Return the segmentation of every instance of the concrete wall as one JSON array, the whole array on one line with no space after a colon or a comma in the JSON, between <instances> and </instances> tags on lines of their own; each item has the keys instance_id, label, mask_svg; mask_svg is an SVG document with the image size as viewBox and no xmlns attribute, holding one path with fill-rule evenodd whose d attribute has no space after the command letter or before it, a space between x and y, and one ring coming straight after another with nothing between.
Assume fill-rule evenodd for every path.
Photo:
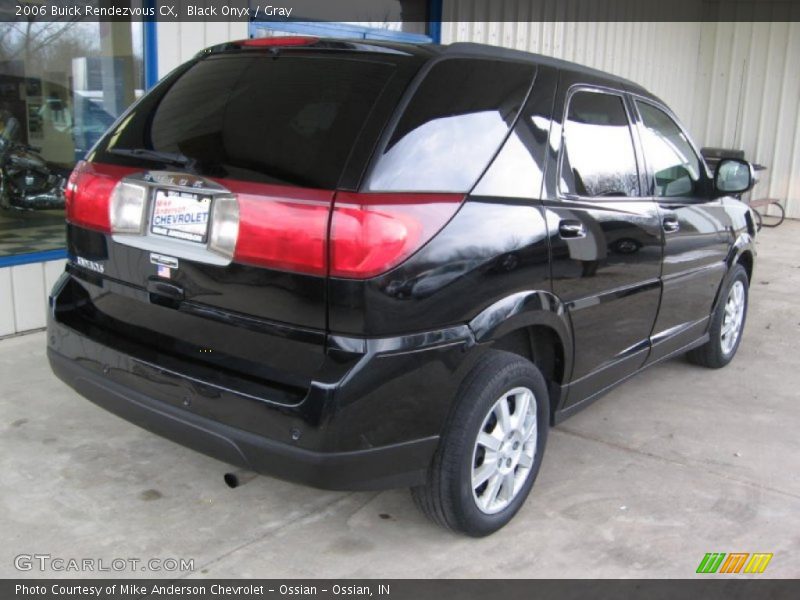
<instances>
[{"instance_id":1,"label":"concrete wall","mask_svg":"<svg viewBox=\"0 0 800 600\"><path fill-rule=\"evenodd\" d=\"M577 22L573 23L553 22L510 23L500 22L449 22L442 25L442 43L469 41L510 47L575 62L625 77L639 83L665 100L691 130L692 129L694 108L693 93L700 75L697 70L697 58L700 46L702 23L653 23L615 22L599 23Z\"/></svg>"},{"instance_id":2,"label":"concrete wall","mask_svg":"<svg viewBox=\"0 0 800 600\"><path fill-rule=\"evenodd\" d=\"M800 218L800 48L800 22L686 22L603 22L525 21L533 15L529 0L499 0L493 3L444 1L443 43L469 41L511 47L577 62L634 80L662 98L677 113L700 146L743 148L748 159L769 167L752 193L753 198L774 197L784 203L789 217ZM544 3L545 16L570 18L563 2L536 2L540 9ZM497 21L513 18L522 22Z\"/></svg>"},{"instance_id":3,"label":"concrete wall","mask_svg":"<svg viewBox=\"0 0 800 600\"><path fill-rule=\"evenodd\" d=\"M158 23L157 28L158 58L158 73L161 78L173 69L191 58L199 51L206 47L223 42L248 38L248 24L244 22L214 22L204 23L185 22L183 23Z\"/></svg>"},{"instance_id":4,"label":"concrete wall","mask_svg":"<svg viewBox=\"0 0 800 600\"><path fill-rule=\"evenodd\" d=\"M769 167L765 177L752 192L753 198L772 197L783 202L789 217L800 218L800 74L800 22L780 22L746 23L705 23L699 58L700 71L694 96L693 134L705 145L742 148L750 159Z\"/></svg>"},{"instance_id":5,"label":"concrete wall","mask_svg":"<svg viewBox=\"0 0 800 600\"><path fill-rule=\"evenodd\" d=\"M44 327L46 323L47 297L58 276L64 271L65 260L56 260L42 263L36 263L0 268L0 337L20 332Z\"/></svg>"}]
</instances>

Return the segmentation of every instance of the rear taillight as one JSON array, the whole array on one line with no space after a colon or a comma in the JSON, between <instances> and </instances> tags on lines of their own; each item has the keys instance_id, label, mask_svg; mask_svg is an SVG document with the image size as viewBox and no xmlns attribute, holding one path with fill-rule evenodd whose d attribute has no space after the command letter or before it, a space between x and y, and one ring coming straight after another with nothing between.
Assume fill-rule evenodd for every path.
<instances>
[{"instance_id":1,"label":"rear taillight","mask_svg":"<svg viewBox=\"0 0 800 600\"><path fill-rule=\"evenodd\" d=\"M463 199L463 195L457 194L379 193L337 193L332 217L330 247L330 274L337 277L354 278L369 278L389 270L408 258L430 240L454 215Z\"/></svg>"},{"instance_id":2,"label":"rear taillight","mask_svg":"<svg viewBox=\"0 0 800 600\"><path fill-rule=\"evenodd\" d=\"M211 224L209 235L209 249L228 258L233 258L238 240L240 219L239 204L235 197L219 197L213 202Z\"/></svg>"},{"instance_id":3,"label":"rear taillight","mask_svg":"<svg viewBox=\"0 0 800 600\"><path fill-rule=\"evenodd\" d=\"M118 182L111 193L109 212L110 216L110 228L113 233L142 233L144 224L147 190L143 186L125 182Z\"/></svg>"},{"instance_id":4,"label":"rear taillight","mask_svg":"<svg viewBox=\"0 0 800 600\"><path fill-rule=\"evenodd\" d=\"M112 231L111 199L117 185L121 179L133 170L129 168L103 165L81 161L76 166L68 180L66 191L66 220L73 224L107 233ZM129 223L132 211L127 201L119 205L117 216L119 223ZM124 193L130 200L127 189Z\"/></svg>"},{"instance_id":5,"label":"rear taillight","mask_svg":"<svg viewBox=\"0 0 800 600\"><path fill-rule=\"evenodd\" d=\"M462 194L337 193L334 201L331 192L225 181L228 188L237 194L239 214L238 235L233 256L235 261L282 270L318 275L329 275L345 278L366 279L387 271L401 263L428 242L454 215L463 199ZM329 249L326 247L330 219ZM212 223L217 219L215 211Z\"/></svg>"},{"instance_id":6,"label":"rear taillight","mask_svg":"<svg viewBox=\"0 0 800 600\"><path fill-rule=\"evenodd\" d=\"M65 189L66 210L69 212L71 206L77 189L77 183L81 175L86 168L87 164L85 161L81 160L75 166L73 170L69 175Z\"/></svg>"},{"instance_id":7,"label":"rear taillight","mask_svg":"<svg viewBox=\"0 0 800 600\"><path fill-rule=\"evenodd\" d=\"M325 245L329 214L334 192L329 191L239 182L226 180L220 182L236 195L238 202L238 238L235 244L234 261L284 270L325 276L327 270Z\"/></svg>"},{"instance_id":8,"label":"rear taillight","mask_svg":"<svg viewBox=\"0 0 800 600\"><path fill-rule=\"evenodd\" d=\"M464 197L460 194L432 193L351 193L270 185L230 180L219 180L227 190L212 201L207 250L236 262L313 275L360 279L370 278L394 268L424 246L455 215ZM70 176L66 189L67 219L70 223L103 232L145 235L148 188L123 179L138 169L96 163L80 162Z\"/></svg>"}]
</instances>

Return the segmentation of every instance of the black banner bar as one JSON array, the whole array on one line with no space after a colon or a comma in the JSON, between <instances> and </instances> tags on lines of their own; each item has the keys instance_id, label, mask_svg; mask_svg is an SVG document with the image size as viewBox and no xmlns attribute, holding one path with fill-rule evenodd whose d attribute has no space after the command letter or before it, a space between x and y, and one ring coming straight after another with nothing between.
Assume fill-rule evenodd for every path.
<instances>
[{"instance_id":1,"label":"black banner bar","mask_svg":"<svg viewBox=\"0 0 800 600\"><path fill-rule=\"evenodd\" d=\"M441 21L476 22L628 21L637 22L660 21L800 21L800 0L569 0L520 0L512 2L500 0L133 0L0 0L0 21L15 22L75 20L80 21L119 21L138 20L162 22L183 22L318 21L383 23L388 22L427 22L433 4L443 7Z\"/></svg>"},{"instance_id":2,"label":"black banner bar","mask_svg":"<svg viewBox=\"0 0 800 600\"><path fill-rule=\"evenodd\" d=\"M541 599L566 600L591 598L621 600L758 600L766 597L772 600L795 599L800 597L800 580L743 579L739 577L702 576L694 580L347 580L200 580L196 579L166 580L68 580L0 580L0 597L4 600L133 600L137 599L168 600L196 599L209 600L242 600L265 599L330 600L346 598L353 600L379 599L386 600L530 600Z\"/></svg>"}]
</instances>

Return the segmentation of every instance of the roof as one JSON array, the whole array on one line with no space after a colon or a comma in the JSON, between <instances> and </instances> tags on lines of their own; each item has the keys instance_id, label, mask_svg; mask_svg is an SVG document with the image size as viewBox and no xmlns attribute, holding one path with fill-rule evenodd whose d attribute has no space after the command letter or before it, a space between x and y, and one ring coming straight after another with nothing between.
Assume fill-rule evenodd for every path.
<instances>
[{"instance_id":1,"label":"roof","mask_svg":"<svg viewBox=\"0 0 800 600\"><path fill-rule=\"evenodd\" d=\"M572 62L525 51L469 42L459 42L447 45L433 44L416 44L384 40L352 40L333 38L316 38L312 48L316 50L322 49L350 51L383 52L412 56L422 60L427 60L440 56L471 56L490 59L524 61L592 77L643 95L656 98L640 85L632 81L609 73ZM199 54L211 53L242 48L250 40L243 40L222 44L208 48ZM308 45L288 45L284 48L280 46L279 38L262 38L276 41L274 45L268 46L273 50L280 47L282 51L309 49Z\"/></svg>"},{"instance_id":2,"label":"roof","mask_svg":"<svg viewBox=\"0 0 800 600\"><path fill-rule=\"evenodd\" d=\"M460 42L440 47L444 49L443 54L467 54L489 58L512 60L528 61L535 64L552 67L557 69L585 75L613 82L632 91L643 92L650 95L642 86L630 80L596 69L572 62L539 54L513 49L482 44L465 42Z\"/></svg>"}]
</instances>

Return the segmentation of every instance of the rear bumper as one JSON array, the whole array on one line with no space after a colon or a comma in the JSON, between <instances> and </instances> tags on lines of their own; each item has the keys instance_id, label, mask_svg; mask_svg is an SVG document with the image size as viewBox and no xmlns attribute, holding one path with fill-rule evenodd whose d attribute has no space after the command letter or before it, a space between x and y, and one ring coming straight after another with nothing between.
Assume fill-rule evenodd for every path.
<instances>
[{"instance_id":1,"label":"rear bumper","mask_svg":"<svg viewBox=\"0 0 800 600\"><path fill-rule=\"evenodd\" d=\"M52 369L57 376L83 396L99 406L147 430L230 464L260 473L325 489L346 490L375 489L412 486L421 483L438 441L436 436L382 447L345 452L317 452L273 440L230 426L159 401L129 386L122 385L73 359L65 357L48 348L48 358Z\"/></svg>"},{"instance_id":2,"label":"rear bumper","mask_svg":"<svg viewBox=\"0 0 800 600\"><path fill-rule=\"evenodd\" d=\"M181 338L173 338L172 347L158 346L158 338L148 330L118 331L106 327L101 303L118 293L114 283L105 281L92 285L67 272L54 287L48 318L48 356L54 374L97 405L152 432L236 466L325 489L360 490L414 486L423 482L452 402L463 376L479 357L469 328L464 326L394 338L370 339L331 335L311 356L322 356L322 364L300 393L281 394L283 388L266 380L247 385L245 368L226 372L224 366L197 362L174 350ZM156 306L151 313L155 319L186 318L182 311ZM278 345L283 338L250 330L264 349ZM214 323L198 315L186 325L208 331ZM247 322L222 331L225 335L243 337ZM263 369L286 369L271 364L271 354L264 353ZM130 303L130 310L138 310L138 304Z\"/></svg>"}]
</instances>

